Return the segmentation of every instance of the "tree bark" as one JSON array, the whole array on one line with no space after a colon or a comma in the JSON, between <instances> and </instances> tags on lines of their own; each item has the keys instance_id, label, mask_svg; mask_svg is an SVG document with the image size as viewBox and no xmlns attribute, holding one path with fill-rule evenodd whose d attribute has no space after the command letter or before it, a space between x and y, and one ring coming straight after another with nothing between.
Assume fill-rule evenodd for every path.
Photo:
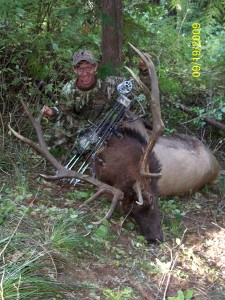
<instances>
[{"instance_id":1,"label":"tree bark","mask_svg":"<svg viewBox=\"0 0 225 300\"><path fill-rule=\"evenodd\" d=\"M118 74L118 68L121 64L123 59L122 49L123 41L123 21L122 4L122 0L113 0L115 1L107 0L101 0L102 18L102 64L104 64L110 68L116 73Z\"/></svg>"}]
</instances>

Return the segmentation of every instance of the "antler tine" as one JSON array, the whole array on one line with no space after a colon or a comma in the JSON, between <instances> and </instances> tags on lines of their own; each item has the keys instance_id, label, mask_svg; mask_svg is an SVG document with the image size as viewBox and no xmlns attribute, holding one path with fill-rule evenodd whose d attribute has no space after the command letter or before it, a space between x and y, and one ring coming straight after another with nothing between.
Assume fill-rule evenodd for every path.
<instances>
[{"instance_id":1,"label":"antler tine","mask_svg":"<svg viewBox=\"0 0 225 300\"><path fill-rule=\"evenodd\" d=\"M17 132L8 124L8 127L11 132L19 139L30 146L34 149L40 154L46 158L46 160L50 162L54 168L61 172L64 168L49 152L46 153L45 149L28 138L27 138L23 136Z\"/></svg>"},{"instance_id":2,"label":"antler tine","mask_svg":"<svg viewBox=\"0 0 225 300\"><path fill-rule=\"evenodd\" d=\"M130 43L128 41L128 43L132 48L138 55L146 64L148 64L148 60L146 58L146 54L143 54L140 50ZM149 58L151 58L150 54L149 56L148 54Z\"/></svg>"},{"instance_id":3,"label":"antler tine","mask_svg":"<svg viewBox=\"0 0 225 300\"><path fill-rule=\"evenodd\" d=\"M141 180L137 180L133 186L133 188L137 195L138 199L139 200L135 202L139 205L143 205L144 203L144 202L141 190L140 181Z\"/></svg>"},{"instance_id":4,"label":"antler tine","mask_svg":"<svg viewBox=\"0 0 225 300\"><path fill-rule=\"evenodd\" d=\"M35 119L29 111L28 107L27 106L23 100L21 100L21 101L23 108L27 115L30 121L35 129L40 146L44 148L48 148L47 147L42 130L39 129L41 128L40 123L41 122L43 115L43 111L42 109L37 119Z\"/></svg>"},{"instance_id":5,"label":"antler tine","mask_svg":"<svg viewBox=\"0 0 225 300\"><path fill-rule=\"evenodd\" d=\"M80 207L81 208L89 204L95 200L100 196L105 193L112 194L113 198L109 209L106 215L100 220L96 222L91 222L94 224L99 225L105 220L109 220L111 217L119 201L120 200L124 197L124 193L120 190L112 186L110 186L93 178L83 174L78 173L74 171L68 170L72 174L62 174L59 176L49 176L42 174L39 175L43 177L50 180L57 180L63 178L72 178L77 177L94 185L99 187L99 190L92 196L85 201Z\"/></svg>"},{"instance_id":6,"label":"antler tine","mask_svg":"<svg viewBox=\"0 0 225 300\"><path fill-rule=\"evenodd\" d=\"M100 220L92 223L97 225L102 224L103 221L105 220L109 220L111 217L120 199L121 200L123 197L123 192L115 188L112 189L114 189L112 203L111 201L111 205L106 215ZM84 202L84 204L80 207L82 207L88 204L94 200L102 194L106 192L111 193L113 192L108 190L103 189L99 189L97 193L94 194L94 195Z\"/></svg>"},{"instance_id":7,"label":"antler tine","mask_svg":"<svg viewBox=\"0 0 225 300\"><path fill-rule=\"evenodd\" d=\"M162 133L164 129L164 125L161 117L161 113L159 95L158 83L157 76L155 70L154 65L149 54L144 54L131 44L130 45L133 49L146 64L151 78L151 91L147 88L145 84L135 75L133 71L128 68L127 69L131 74L132 76L141 87L149 103L152 112L153 124L153 130L147 146L143 155L142 161L141 163L140 174L144 176L149 176L148 167L148 159L149 155L153 149L156 142L158 138Z\"/></svg>"}]
</instances>

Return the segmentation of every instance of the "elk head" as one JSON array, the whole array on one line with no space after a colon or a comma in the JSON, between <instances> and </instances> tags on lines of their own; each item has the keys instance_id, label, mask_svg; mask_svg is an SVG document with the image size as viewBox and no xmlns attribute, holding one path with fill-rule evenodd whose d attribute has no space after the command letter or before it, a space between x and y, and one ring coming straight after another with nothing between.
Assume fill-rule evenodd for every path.
<instances>
[{"instance_id":1,"label":"elk head","mask_svg":"<svg viewBox=\"0 0 225 300\"><path fill-rule=\"evenodd\" d=\"M94 165L97 178L102 181L121 190L124 194L124 198L119 204L119 208L122 213L130 216L135 219L140 228L141 233L145 236L146 240L152 243L153 242L162 241L162 235L160 221L160 215L158 205L158 182L161 166L154 152L151 153L148 158L149 170L155 177L144 176L139 179L140 175L140 162L143 152L147 145L145 138L141 134L133 128L122 127L117 129L121 135L120 137L112 136L108 142L107 147L96 156ZM139 181L137 186L137 180Z\"/></svg>"}]
</instances>

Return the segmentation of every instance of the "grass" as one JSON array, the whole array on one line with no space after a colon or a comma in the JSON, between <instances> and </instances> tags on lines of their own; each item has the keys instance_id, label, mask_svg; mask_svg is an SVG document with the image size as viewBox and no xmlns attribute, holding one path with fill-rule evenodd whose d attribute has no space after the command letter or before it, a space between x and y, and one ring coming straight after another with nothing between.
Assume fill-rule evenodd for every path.
<instances>
[{"instance_id":1,"label":"grass","mask_svg":"<svg viewBox=\"0 0 225 300\"><path fill-rule=\"evenodd\" d=\"M9 299L11 300L16 299L47 299L51 297L55 297L55 299L65 299L62 290L65 290L58 283L49 277L46 267L46 261L49 254L47 250L40 247L34 242L33 237L25 233L19 232L19 227L24 217L24 215L17 224L12 232L3 229L3 233L0 242L0 257L1 261L0 274L1 278L0 295L0 299L4 300ZM49 271L53 268L49 267Z\"/></svg>"},{"instance_id":2,"label":"grass","mask_svg":"<svg viewBox=\"0 0 225 300\"><path fill-rule=\"evenodd\" d=\"M21 195L16 195L14 190L10 195L10 190L7 188L1 197L1 204L0 219L2 224L2 228L0 238L0 257L1 261L0 274L0 300L11 299L66 299L66 294L70 291L71 287L65 284L60 284L57 280L58 273L56 265L60 263L66 265L68 262L68 257L73 257L73 259L80 256L84 257L90 255L90 244L89 237L84 238L84 231L80 229L83 218L79 218L76 212L63 209L61 210L54 207L48 210L47 206L42 214L39 207L34 207L32 202L27 206L22 202L26 198L25 193L22 198ZM79 285L73 284L73 290L79 287ZM24 189L19 188L15 190L20 193ZM15 201L10 200L14 197Z\"/></svg>"}]
</instances>

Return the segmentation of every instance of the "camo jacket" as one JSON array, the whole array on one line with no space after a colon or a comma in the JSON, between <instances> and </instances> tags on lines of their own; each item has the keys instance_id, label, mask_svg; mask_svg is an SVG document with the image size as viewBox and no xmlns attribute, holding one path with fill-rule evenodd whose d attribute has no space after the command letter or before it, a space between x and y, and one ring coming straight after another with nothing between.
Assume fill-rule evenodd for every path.
<instances>
[{"instance_id":1,"label":"camo jacket","mask_svg":"<svg viewBox=\"0 0 225 300\"><path fill-rule=\"evenodd\" d=\"M105 114L110 110L115 102L115 100L119 94L117 90L118 84L126 80L124 77L109 77L103 81L97 78L93 86L87 91L78 89L76 85L76 79L70 81L63 86L61 94L61 98L58 104L52 108L56 110L57 115L50 120L54 122L54 138L55 140L75 138L79 135L81 131L88 127L93 123L95 124L102 119ZM130 99L135 100L132 98L139 96L142 102L144 100L139 87L133 79L131 79L133 85L132 94L125 95ZM143 74L140 76L142 81L146 83L150 82L148 74ZM145 101L142 106L146 106ZM55 144L61 144L60 141ZM138 104L136 103L134 107Z\"/></svg>"}]
</instances>

